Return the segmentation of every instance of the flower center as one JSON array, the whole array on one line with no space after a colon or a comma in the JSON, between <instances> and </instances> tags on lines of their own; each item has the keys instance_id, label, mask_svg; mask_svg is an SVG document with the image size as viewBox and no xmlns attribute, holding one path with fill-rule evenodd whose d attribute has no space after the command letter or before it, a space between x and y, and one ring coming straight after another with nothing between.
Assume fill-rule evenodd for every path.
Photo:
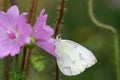
<instances>
[{"instance_id":1,"label":"flower center","mask_svg":"<svg viewBox=\"0 0 120 80\"><path fill-rule=\"evenodd\" d=\"M16 33L13 31L9 30L8 29L7 34L10 39L15 39L16 37Z\"/></svg>"}]
</instances>

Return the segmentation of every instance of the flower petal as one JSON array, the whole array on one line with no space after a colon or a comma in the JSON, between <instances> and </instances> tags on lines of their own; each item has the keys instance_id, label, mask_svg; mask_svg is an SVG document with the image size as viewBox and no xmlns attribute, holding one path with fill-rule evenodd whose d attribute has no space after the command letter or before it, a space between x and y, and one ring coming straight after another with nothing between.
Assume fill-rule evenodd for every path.
<instances>
[{"instance_id":1,"label":"flower petal","mask_svg":"<svg viewBox=\"0 0 120 80\"><path fill-rule=\"evenodd\" d=\"M2 49L4 50L0 50L0 58L3 58L9 55L9 50L6 50L6 48Z\"/></svg>"},{"instance_id":2,"label":"flower petal","mask_svg":"<svg viewBox=\"0 0 120 80\"><path fill-rule=\"evenodd\" d=\"M34 26L35 31L40 29L44 27L45 24L46 26L47 15L45 16L39 16Z\"/></svg>"},{"instance_id":3,"label":"flower petal","mask_svg":"<svg viewBox=\"0 0 120 80\"><path fill-rule=\"evenodd\" d=\"M7 10L7 14L8 14L18 17L19 15L19 11L17 6L15 5L11 7Z\"/></svg>"},{"instance_id":4,"label":"flower petal","mask_svg":"<svg viewBox=\"0 0 120 80\"><path fill-rule=\"evenodd\" d=\"M43 16L44 16L45 12L45 9L43 8L40 13L40 16L38 17Z\"/></svg>"},{"instance_id":5,"label":"flower petal","mask_svg":"<svg viewBox=\"0 0 120 80\"><path fill-rule=\"evenodd\" d=\"M46 40L50 38L54 33L54 30L49 26L44 26L44 28L43 28L38 32L33 33L34 37L37 39Z\"/></svg>"},{"instance_id":6,"label":"flower petal","mask_svg":"<svg viewBox=\"0 0 120 80\"><path fill-rule=\"evenodd\" d=\"M26 14L28 13L24 13L19 16L17 26L16 26L19 33L22 34L26 35L30 35L32 31L31 25L27 23Z\"/></svg>"},{"instance_id":7,"label":"flower petal","mask_svg":"<svg viewBox=\"0 0 120 80\"><path fill-rule=\"evenodd\" d=\"M32 31L30 24L27 23L26 14L28 13L22 13L20 16L17 6L13 6L6 12L0 11L0 58L4 58L6 56L10 54L12 56L14 56L20 52L20 48L25 45L25 44L30 42L30 38L29 37ZM10 38L9 34L10 35L13 35L13 33L15 37L14 38ZM8 32L11 32L9 31L13 32L12 34Z\"/></svg>"},{"instance_id":8,"label":"flower petal","mask_svg":"<svg viewBox=\"0 0 120 80\"><path fill-rule=\"evenodd\" d=\"M34 30L32 34L33 34L33 36L37 39L47 40L48 39L53 35L54 31L50 26L46 25L47 16L49 15L46 14L44 15L45 10L43 9L40 14L40 15L37 20L34 26Z\"/></svg>"},{"instance_id":9,"label":"flower petal","mask_svg":"<svg viewBox=\"0 0 120 80\"><path fill-rule=\"evenodd\" d=\"M54 43L54 39L50 38L51 39L40 41L42 40L38 40L37 45L49 53L55 57L56 57L56 54L54 48L55 47Z\"/></svg>"},{"instance_id":10,"label":"flower petal","mask_svg":"<svg viewBox=\"0 0 120 80\"><path fill-rule=\"evenodd\" d=\"M14 56L20 52L20 46L17 42L12 45L10 55L13 56Z\"/></svg>"},{"instance_id":11,"label":"flower petal","mask_svg":"<svg viewBox=\"0 0 120 80\"><path fill-rule=\"evenodd\" d=\"M13 16L15 15L12 15L4 13L0 13L0 23L1 27L5 28L3 29L8 29L13 30L16 25L17 21L16 23L17 19L17 18Z\"/></svg>"},{"instance_id":12,"label":"flower petal","mask_svg":"<svg viewBox=\"0 0 120 80\"><path fill-rule=\"evenodd\" d=\"M9 40L5 40L7 41L1 42L0 47L0 58L4 58L4 57L9 55L11 48L11 44L10 46Z\"/></svg>"}]
</instances>

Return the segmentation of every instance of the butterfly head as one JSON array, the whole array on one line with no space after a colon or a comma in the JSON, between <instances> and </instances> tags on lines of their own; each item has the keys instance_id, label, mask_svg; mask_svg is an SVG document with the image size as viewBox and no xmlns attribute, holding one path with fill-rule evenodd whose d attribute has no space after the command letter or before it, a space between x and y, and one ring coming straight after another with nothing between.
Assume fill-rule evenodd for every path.
<instances>
[{"instance_id":1,"label":"butterfly head","mask_svg":"<svg viewBox=\"0 0 120 80\"><path fill-rule=\"evenodd\" d=\"M61 40L61 36L59 35L57 35L55 40L55 44L59 43Z\"/></svg>"},{"instance_id":2,"label":"butterfly head","mask_svg":"<svg viewBox=\"0 0 120 80\"><path fill-rule=\"evenodd\" d=\"M61 39L61 37L62 36L58 35L57 34L56 39Z\"/></svg>"}]
</instances>

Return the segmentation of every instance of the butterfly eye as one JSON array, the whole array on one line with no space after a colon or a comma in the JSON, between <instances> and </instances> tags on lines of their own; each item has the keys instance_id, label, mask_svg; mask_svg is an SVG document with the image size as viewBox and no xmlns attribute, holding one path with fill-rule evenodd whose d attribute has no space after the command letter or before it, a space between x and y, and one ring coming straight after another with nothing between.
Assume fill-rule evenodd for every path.
<instances>
[{"instance_id":1,"label":"butterfly eye","mask_svg":"<svg viewBox=\"0 0 120 80\"><path fill-rule=\"evenodd\" d=\"M57 35L56 39L60 39L62 37L59 35Z\"/></svg>"},{"instance_id":2,"label":"butterfly eye","mask_svg":"<svg viewBox=\"0 0 120 80\"><path fill-rule=\"evenodd\" d=\"M61 38L60 34L59 36L58 34L58 38Z\"/></svg>"}]
</instances>

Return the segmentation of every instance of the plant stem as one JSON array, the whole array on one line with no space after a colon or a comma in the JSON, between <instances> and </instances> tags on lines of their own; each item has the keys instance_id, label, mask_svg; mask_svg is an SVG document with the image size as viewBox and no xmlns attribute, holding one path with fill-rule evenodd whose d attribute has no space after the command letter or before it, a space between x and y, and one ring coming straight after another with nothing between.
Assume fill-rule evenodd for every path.
<instances>
[{"instance_id":1,"label":"plant stem","mask_svg":"<svg viewBox=\"0 0 120 80\"><path fill-rule=\"evenodd\" d=\"M64 11L64 8L65 0L61 0L61 5L60 9L59 16L56 23L55 30L55 39L56 37L59 33L60 28L60 24L61 24Z\"/></svg>"},{"instance_id":2,"label":"plant stem","mask_svg":"<svg viewBox=\"0 0 120 80\"><path fill-rule=\"evenodd\" d=\"M35 20L37 9L38 0L31 0L29 13L28 18L28 23L33 24L33 23Z\"/></svg>"},{"instance_id":3,"label":"plant stem","mask_svg":"<svg viewBox=\"0 0 120 80\"><path fill-rule=\"evenodd\" d=\"M26 60L27 48L25 47L23 47L23 54L22 58L21 71L22 76L24 72L24 68L25 66Z\"/></svg>"},{"instance_id":4,"label":"plant stem","mask_svg":"<svg viewBox=\"0 0 120 80\"><path fill-rule=\"evenodd\" d=\"M29 13L28 16L28 23L33 24L34 24L35 16L36 16L37 6L38 0L31 0ZM31 50L29 49L28 48L28 53L26 55L26 64L25 69L25 73L28 77L29 72L30 62L30 56L32 52L32 48Z\"/></svg>"},{"instance_id":5,"label":"plant stem","mask_svg":"<svg viewBox=\"0 0 120 80\"><path fill-rule=\"evenodd\" d=\"M89 7L88 5L89 9L89 13L90 17L94 23L98 26L102 28L104 28L111 31L114 35L114 44L115 58L116 72L117 76L117 80L120 80L120 63L119 60L120 62L119 56L120 58L119 51L119 38L117 30L113 27L109 25L104 24L96 20L96 19L93 13L93 6L92 8L93 4L92 5L93 1L94 0L89 0L88 3Z\"/></svg>"},{"instance_id":6,"label":"plant stem","mask_svg":"<svg viewBox=\"0 0 120 80\"><path fill-rule=\"evenodd\" d=\"M18 65L19 61L19 57L18 53L15 57L14 69L17 71L18 71Z\"/></svg>"},{"instance_id":7,"label":"plant stem","mask_svg":"<svg viewBox=\"0 0 120 80\"><path fill-rule=\"evenodd\" d=\"M116 70L117 76L117 80L120 80L120 61L119 57L120 59L119 50L119 37L117 33L115 34L114 35L114 41L115 53L115 58Z\"/></svg>"},{"instance_id":8,"label":"plant stem","mask_svg":"<svg viewBox=\"0 0 120 80\"><path fill-rule=\"evenodd\" d=\"M17 5L18 0L10 0L12 6L13 5Z\"/></svg>"},{"instance_id":9,"label":"plant stem","mask_svg":"<svg viewBox=\"0 0 120 80\"><path fill-rule=\"evenodd\" d=\"M56 61L56 79L54 80L59 80L59 69Z\"/></svg>"},{"instance_id":10,"label":"plant stem","mask_svg":"<svg viewBox=\"0 0 120 80\"><path fill-rule=\"evenodd\" d=\"M22 62L21 66L22 76L24 72L26 73L24 74L28 73L28 69L29 71L28 67L29 69L29 65L26 66L26 64L29 64L29 61L28 60L31 53L29 53L29 50L25 47L24 46L23 51ZM33 21L35 17L35 12L36 14L38 0L31 0L30 8L28 18L28 23L32 24ZM27 53L28 51L28 55ZM25 71L24 71L24 70L25 70Z\"/></svg>"},{"instance_id":11,"label":"plant stem","mask_svg":"<svg viewBox=\"0 0 120 80\"><path fill-rule=\"evenodd\" d=\"M13 59L11 56L7 56L4 60L4 61L6 64L5 65L4 72L2 80L11 80L9 79L9 75L11 67L11 66Z\"/></svg>"},{"instance_id":12,"label":"plant stem","mask_svg":"<svg viewBox=\"0 0 120 80\"><path fill-rule=\"evenodd\" d=\"M59 12L59 16L57 20L55 28L55 32L54 37L57 38L55 37L59 34L60 28L60 24L61 24L64 11L64 8L65 0L61 0L60 11ZM59 69L56 61L56 76L55 80L59 80Z\"/></svg>"},{"instance_id":13,"label":"plant stem","mask_svg":"<svg viewBox=\"0 0 120 80\"><path fill-rule=\"evenodd\" d=\"M0 10L4 9L3 8L3 0L0 0Z\"/></svg>"},{"instance_id":14,"label":"plant stem","mask_svg":"<svg viewBox=\"0 0 120 80\"><path fill-rule=\"evenodd\" d=\"M25 68L26 72L25 70L25 75L29 75L29 71L30 63L30 56L32 52L32 48L31 50L28 50L28 53L26 61L27 61L26 66L26 70Z\"/></svg>"},{"instance_id":15,"label":"plant stem","mask_svg":"<svg viewBox=\"0 0 120 80\"><path fill-rule=\"evenodd\" d=\"M97 20L96 19L93 13L93 6L92 8L93 4L92 5L93 1L94 0L89 0L88 4L89 6L89 15L93 22L93 23L102 28L104 28L113 32L114 33L116 33L116 29L113 27L109 25L104 24L100 22Z\"/></svg>"}]
</instances>

